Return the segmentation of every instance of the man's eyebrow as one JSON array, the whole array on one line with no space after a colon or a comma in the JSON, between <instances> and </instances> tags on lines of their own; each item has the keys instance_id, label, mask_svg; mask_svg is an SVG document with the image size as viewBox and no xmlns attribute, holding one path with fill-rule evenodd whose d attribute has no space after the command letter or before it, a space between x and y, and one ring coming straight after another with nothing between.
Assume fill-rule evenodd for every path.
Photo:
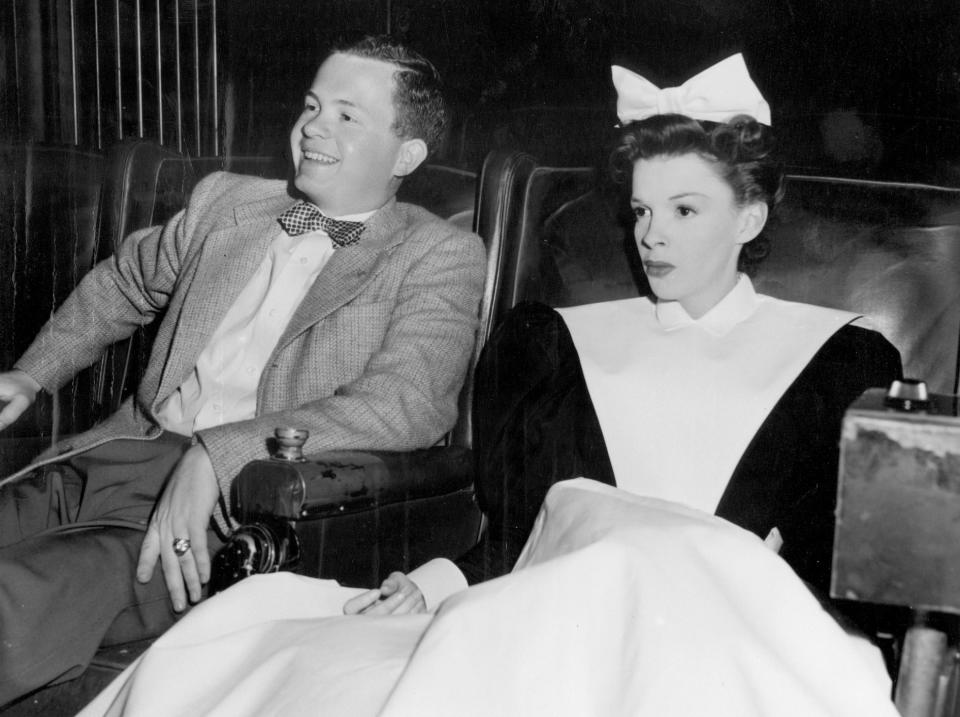
<instances>
[{"instance_id":1,"label":"man's eyebrow","mask_svg":"<svg viewBox=\"0 0 960 717\"><path fill-rule=\"evenodd\" d=\"M339 106L352 108L357 110L364 111L364 108L360 105L353 101L348 99L340 99L334 100L334 104ZM308 90L305 94L305 99L313 99L317 104L321 104L320 98L318 96L314 91Z\"/></svg>"}]
</instances>

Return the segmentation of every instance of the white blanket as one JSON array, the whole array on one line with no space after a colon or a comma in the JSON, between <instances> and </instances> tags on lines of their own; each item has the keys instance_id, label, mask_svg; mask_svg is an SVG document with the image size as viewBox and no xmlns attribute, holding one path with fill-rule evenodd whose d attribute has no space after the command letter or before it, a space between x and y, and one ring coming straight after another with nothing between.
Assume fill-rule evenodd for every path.
<instances>
[{"instance_id":1,"label":"white blanket","mask_svg":"<svg viewBox=\"0 0 960 717\"><path fill-rule=\"evenodd\" d=\"M670 503L637 497L588 480L560 482L550 492L515 572L453 595L432 615L375 618L338 616L344 599L359 591L287 574L251 578L193 611L107 689L82 715L308 715L539 715L842 716L896 717L880 655L864 641L844 634L787 566L755 536L721 519Z\"/></svg>"}]
</instances>

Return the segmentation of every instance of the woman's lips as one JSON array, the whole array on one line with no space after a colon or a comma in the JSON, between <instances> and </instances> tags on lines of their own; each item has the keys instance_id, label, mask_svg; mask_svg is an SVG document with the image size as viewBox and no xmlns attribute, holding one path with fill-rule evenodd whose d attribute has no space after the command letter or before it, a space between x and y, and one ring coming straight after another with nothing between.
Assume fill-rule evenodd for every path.
<instances>
[{"instance_id":1,"label":"woman's lips","mask_svg":"<svg viewBox=\"0 0 960 717\"><path fill-rule=\"evenodd\" d=\"M648 277L659 278L664 277L674 270L675 266L666 262L661 262L649 261L644 263L645 271Z\"/></svg>"}]
</instances>

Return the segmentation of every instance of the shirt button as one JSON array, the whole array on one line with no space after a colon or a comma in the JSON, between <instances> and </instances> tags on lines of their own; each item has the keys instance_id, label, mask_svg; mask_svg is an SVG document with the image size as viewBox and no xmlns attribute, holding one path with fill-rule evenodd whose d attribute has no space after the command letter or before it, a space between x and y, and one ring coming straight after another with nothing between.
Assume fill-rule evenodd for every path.
<instances>
[{"instance_id":1,"label":"shirt button","mask_svg":"<svg viewBox=\"0 0 960 717\"><path fill-rule=\"evenodd\" d=\"M300 259L300 263L302 264L306 264L308 261L309 260L305 257L301 257Z\"/></svg>"},{"instance_id":2,"label":"shirt button","mask_svg":"<svg viewBox=\"0 0 960 717\"><path fill-rule=\"evenodd\" d=\"M212 410L216 411L220 411L221 410L221 406L219 403L215 403L211 405Z\"/></svg>"},{"instance_id":3,"label":"shirt button","mask_svg":"<svg viewBox=\"0 0 960 717\"><path fill-rule=\"evenodd\" d=\"M248 366L246 369L247 374L253 375L256 371L256 368L252 366Z\"/></svg>"},{"instance_id":4,"label":"shirt button","mask_svg":"<svg viewBox=\"0 0 960 717\"><path fill-rule=\"evenodd\" d=\"M269 316L273 317L277 316L278 312L278 310L276 309L271 309L269 312Z\"/></svg>"}]
</instances>

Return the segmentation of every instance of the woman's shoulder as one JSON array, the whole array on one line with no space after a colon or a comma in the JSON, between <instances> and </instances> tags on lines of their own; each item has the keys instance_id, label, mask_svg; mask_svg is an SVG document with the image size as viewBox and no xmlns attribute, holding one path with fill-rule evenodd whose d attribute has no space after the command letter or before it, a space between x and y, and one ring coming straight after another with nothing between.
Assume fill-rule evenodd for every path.
<instances>
[{"instance_id":1,"label":"woman's shoulder","mask_svg":"<svg viewBox=\"0 0 960 717\"><path fill-rule=\"evenodd\" d=\"M838 356L849 355L860 357L866 352L877 352L884 355L896 355L899 361L899 352L885 336L866 322L855 321L842 326L826 343L823 349Z\"/></svg>"},{"instance_id":2,"label":"woman's shoulder","mask_svg":"<svg viewBox=\"0 0 960 717\"><path fill-rule=\"evenodd\" d=\"M902 378L902 363L900 354L896 347L878 331L850 322L839 329L827 340L810 363L807 373L816 373L824 377L831 385L839 382L850 381L861 390L867 387L888 385L892 380Z\"/></svg>"}]
</instances>

